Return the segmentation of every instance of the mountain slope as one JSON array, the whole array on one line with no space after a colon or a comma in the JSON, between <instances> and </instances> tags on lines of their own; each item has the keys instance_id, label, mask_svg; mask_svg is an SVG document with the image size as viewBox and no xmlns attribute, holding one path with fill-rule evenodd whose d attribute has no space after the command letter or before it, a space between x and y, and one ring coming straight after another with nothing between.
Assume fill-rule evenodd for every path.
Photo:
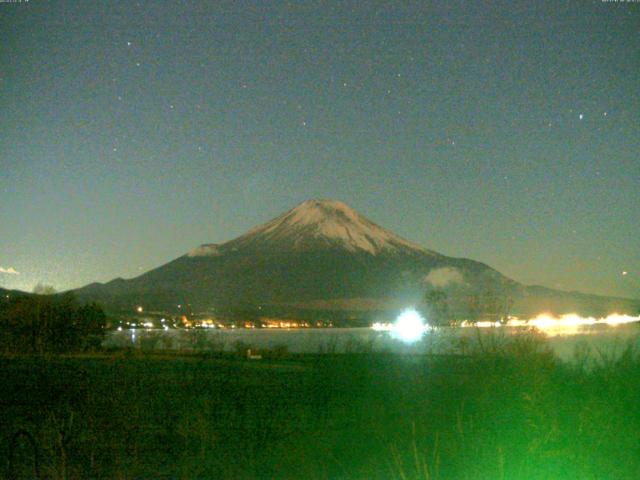
<instances>
[{"instance_id":1,"label":"mountain slope","mask_svg":"<svg viewBox=\"0 0 640 480\"><path fill-rule=\"evenodd\" d=\"M251 307L270 305L322 306L326 309L336 305L346 308L357 304L357 309L378 308L383 305L416 304L428 288L446 289L455 306L462 312L468 298L487 291L519 301L529 310L536 310L536 292L504 276L487 265L472 260L448 257L410 242L374 223L342 203L331 200L309 200L241 236L222 244L205 244L162 266L130 280L117 279L105 284L92 284L76 291L81 298L101 301L105 304L125 308L140 304L169 309L179 303L191 303L196 310L217 307ZM555 298L554 309L562 310L562 302Z\"/></svg>"}]
</instances>

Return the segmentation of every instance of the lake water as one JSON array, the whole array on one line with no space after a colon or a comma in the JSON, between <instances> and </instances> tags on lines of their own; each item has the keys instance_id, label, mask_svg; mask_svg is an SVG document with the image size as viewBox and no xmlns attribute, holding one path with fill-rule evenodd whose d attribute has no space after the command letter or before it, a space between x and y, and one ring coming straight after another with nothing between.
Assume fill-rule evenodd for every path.
<instances>
[{"instance_id":1,"label":"lake water","mask_svg":"<svg viewBox=\"0 0 640 480\"><path fill-rule=\"evenodd\" d=\"M389 332L363 328L285 329L195 329L188 330L176 329L134 329L110 332L104 342L104 346L132 347L153 350L169 349L199 351L231 351L250 348L258 350L284 348L293 353L339 353L377 351L386 351L398 353L427 354L465 353L477 347L490 348L523 335L535 334L552 349L559 358L570 361L578 354L590 353L593 358L617 358L629 345L640 349L640 322L616 326L604 325L585 326L566 332L555 332L548 334L520 327L476 328L445 327L426 332L420 340L409 343L394 338Z\"/></svg>"}]
</instances>

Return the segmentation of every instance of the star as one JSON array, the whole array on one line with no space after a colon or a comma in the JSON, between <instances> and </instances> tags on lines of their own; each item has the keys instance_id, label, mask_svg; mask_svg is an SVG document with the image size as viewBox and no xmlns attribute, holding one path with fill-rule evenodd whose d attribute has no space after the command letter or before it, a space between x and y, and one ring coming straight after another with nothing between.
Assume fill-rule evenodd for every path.
<instances>
[{"instance_id":1,"label":"star","mask_svg":"<svg viewBox=\"0 0 640 480\"><path fill-rule=\"evenodd\" d=\"M622 275L625 276L629 275L628 274L628 271L622 271Z\"/></svg>"},{"instance_id":2,"label":"star","mask_svg":"<svg viewBox=\"0 0 640 480\"><path fill-rule=\"evenodd\" d=\"M579 119L582 120L583 120L584 116L582 113L580 114L579 115Z\"/></svg>"},{"instance_id":3,"label":"star","mask_svg":"<svg viewBox=\"0 0 640 480\"><path fill-rule=\"evenodd\" d=\"M132 44L132 42L131 41L127 41L127 46L131 46Z\"/></svg>"}]
</instances>

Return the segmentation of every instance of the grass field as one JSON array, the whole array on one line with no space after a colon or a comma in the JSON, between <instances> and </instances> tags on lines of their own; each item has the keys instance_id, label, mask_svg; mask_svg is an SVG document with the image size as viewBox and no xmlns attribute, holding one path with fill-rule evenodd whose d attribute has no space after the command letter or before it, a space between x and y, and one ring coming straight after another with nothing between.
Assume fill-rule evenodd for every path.
<instances>
[{"instance_id":1,"label":"grass field","mask_svg":"<svg viewBox=\"0 0 640 480\"><path fill-rule=\"evenodd\" d=\"M31 436L36 444L39 478L56 479L131 478L320 479L636 479L640 470L640 356L631 351L614 361L600 360L589 368L559 363L537 337L521 336L498 349L478 351L465 356L428 357L366 354L292 356L280 353L279 358L252 361L233 355L162 355L123 351L84 356L54 357L17 356L0 358L0 452L2 475L33 479L36 474ZM26 431L14 440L15 432Z\"/></svg>"}]
</instances>

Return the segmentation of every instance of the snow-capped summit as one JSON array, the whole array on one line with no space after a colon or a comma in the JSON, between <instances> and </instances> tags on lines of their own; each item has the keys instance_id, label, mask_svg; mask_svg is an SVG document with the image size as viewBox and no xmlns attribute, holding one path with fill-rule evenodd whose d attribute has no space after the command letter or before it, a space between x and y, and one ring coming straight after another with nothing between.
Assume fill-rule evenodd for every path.
<instances>
[{"instance_id":1,"label":"snow-capped summit","mask_svg":"<svg viewBox=\"0 0 640 480\"><path fill-rule=\"evenodd\" d=\"M266 223L252 229L245 234L218 247L215 251L259 250L282 251L304 251L322 249L342 249L351 252L364 252L375 255L381 252L394 253L401 252L437 255L436 253L403 239L392 232L372 222L342 202L331 200L308 200ZM208 249L197 249L190 252L189 256L210 255Z\"/></svg>"},{"instance_id":2,"label":"snow-capped summit","mask_svg":"<svg viewBox=\"0 0 640 480\"><path fill-rule=\"evenodd\" d=\"M217 244L203 244L193 249L187 253L187 257L210 256L217 256L221 254Z\"/></svg>"}]
</instances>

